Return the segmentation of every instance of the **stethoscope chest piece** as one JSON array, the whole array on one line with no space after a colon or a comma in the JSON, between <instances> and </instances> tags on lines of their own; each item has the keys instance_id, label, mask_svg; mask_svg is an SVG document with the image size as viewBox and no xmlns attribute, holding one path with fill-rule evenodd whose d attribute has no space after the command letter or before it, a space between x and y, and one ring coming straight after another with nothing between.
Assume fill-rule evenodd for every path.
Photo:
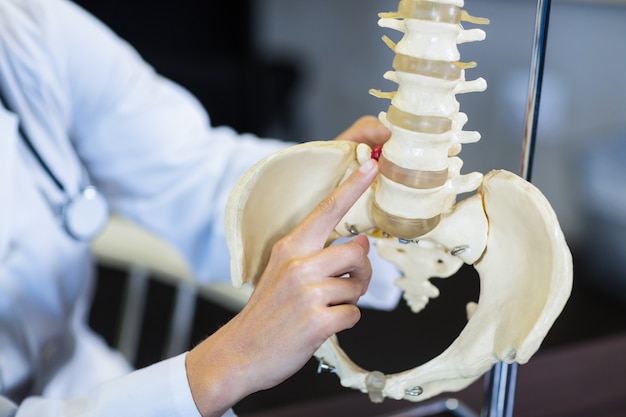
<instances>
[{"instance_id":1,"label":"stethoscope chest piece","mask_svg":"<svg viewBox=\"0 0 626 417\"><path fill-rule=\"evenodd\" d=\"M106 199L100 194L96 188L92 186L88 186L66 203L62 211L62 217L63 225L67 233L76 240L83 241L89 241L96 237L103 229L108 222L109 214L109 209Z\"/></svg>"},{"instance_id":2,"label":"stethoscope chest piece","mask_svg":"<svg viewBox=\"0 0 626 417\"><path fill-rule=\"evenodd\" d=\"M20 119L18 119L18 133L41 167L60 191L65 194L67 201L62 205L61 212L61 221L66 232L73 238L79 241L89 241L96 237L103 229L108 222L109 214L109 210L107 202L103 195L93 186L90 185L84 188L76 195L72 197L67 193L66 189L60 180L38 151L28 135L26 130L22 124ZM0 106L20 117L19 113L12 110L4 96L1 88L0 91ZM55 212L57 213L55 205Z\"/></svg>"}]
</instances>

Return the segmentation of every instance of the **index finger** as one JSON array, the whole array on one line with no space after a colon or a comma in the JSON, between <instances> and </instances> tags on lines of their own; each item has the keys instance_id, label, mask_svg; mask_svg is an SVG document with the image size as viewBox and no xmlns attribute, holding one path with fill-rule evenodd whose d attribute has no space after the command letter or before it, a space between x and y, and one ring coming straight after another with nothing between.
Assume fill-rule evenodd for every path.
<instances>
[{"instance_id":1,"label":"index finger","mask_svg":"<svg viewBox=\"0 0 626 417\"><path fill-rule=\"evenodd\" d=\"M305 243L312 247L318 248L322 248L326 242L329 236L340 221L347 212L372 183L378 171L376 160L368 159L329 195L321 202L312 211L294 230L295 237L299 240L303 238Z\"/></svg>"}]
</instances>

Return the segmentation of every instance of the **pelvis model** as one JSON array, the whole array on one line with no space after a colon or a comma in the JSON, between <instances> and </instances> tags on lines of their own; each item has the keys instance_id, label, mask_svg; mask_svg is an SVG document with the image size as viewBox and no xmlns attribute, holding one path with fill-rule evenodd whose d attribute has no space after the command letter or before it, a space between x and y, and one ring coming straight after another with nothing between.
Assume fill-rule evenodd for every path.
<instances>
[{"instance_id":1,"label":"pelvis model","mask_svg":"<svg viewBox=\"0 0 626 417\"><path fill-rule=\"evenodd\" d=\"M553 209L538 188L516 175L504 170L461 175L460 145L479 141L480 133L462 131L467 119L454 95L485 90L485 80L465 81L465 70L475 65L461 62L457 44L485 39L485 32L480 29L464 30L462 23L484 24L487 19L473 18L462 9L464 0L401 0L396 12L380 14L379 25L404 33L398 43L383 38L395 53L393 69L383 76L399 85L396 93L371 92L376 96L392 99L387 111L380 114L380 119L393 133L379 155L366 145L337 141L308 143L288 148L261 161L242 177L228 203L226 230L232 258L231 268L233 284L255 283L262 273L274 242L289 232L354 169L373 155L379 159L379 177L337 226L333 238L365 233L373 237L378 254L398 267L402 276L396 280L413 312L419 312L438 291L428 278L452 276L464 263L473 265L480 275L480 294L478 302L467 306L468 322L456 339L441 355L413 369L390 375L364 370L351 361L333 336L314 354L337 373L342 385L367 392L373 401L382 401L385 397L420 401L446 391L460 391L499 362L525 364L540 345L570 295L572 280L572 259ZM458 193L474 193L458 203Z\"/></svg>"}]
</instances>

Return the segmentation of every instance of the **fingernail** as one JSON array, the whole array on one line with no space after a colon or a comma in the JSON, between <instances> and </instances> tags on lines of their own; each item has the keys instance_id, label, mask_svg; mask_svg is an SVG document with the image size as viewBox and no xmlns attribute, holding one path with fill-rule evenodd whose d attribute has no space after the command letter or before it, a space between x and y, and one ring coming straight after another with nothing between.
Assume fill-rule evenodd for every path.
<instances>
[{"instance_id":1,"label":"fingernail","mask_svg":"<svg viewBox=\"0 0 626 417\"><path fill-rule=\"evenodd\" d=\"M360 172L365 173L369 172L374 168L375 164L375 163L373 159L368 159L360 166L359 170Z\"/></svg>"}]
</instances>

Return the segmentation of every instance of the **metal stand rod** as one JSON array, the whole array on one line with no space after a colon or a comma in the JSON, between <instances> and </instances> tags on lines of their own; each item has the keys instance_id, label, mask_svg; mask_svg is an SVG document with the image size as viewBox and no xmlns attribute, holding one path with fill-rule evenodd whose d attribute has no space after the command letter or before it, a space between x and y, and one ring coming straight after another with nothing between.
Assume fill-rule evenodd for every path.
<instances>
[{"instance_id":1,"label":"metal stand rod","mask_svg":"<svg viewBox=\"0 0 626 417\"><path fill-rule=\"evenodd\" d=\"M551 4L551 0L538 0L535 34L532 60L531 65L530 80L527 104L524 135L522 150L522 156L520 174L521 177L530 182L531 180L539 114L540 101L543 77L549 18Z\"/></svg>"},{"instance_id":2,"label":"metal stand rod","mask_svg":"<svg viewBox=\"0 0 626 417\"><path fill-rule=\"evenodd\" d=\"M515 363L510 365L501 362L496 364L486 379L485 404L481 413L481 417L513 417L514 398L517 376L518 365Z\"/></svg>"},{"instance_id":3,"label":"metal stand rod","mask_svg":"<svg viewBox=\"0 0 626 417\"><path fill-rule=\"evenodd\" d=\"M526 180L531 181L536 139L541 91L543 76L551 0L538 0L534 42L530 76L529 91L526 112L526 118L522 150L521 171L520 176ZM517 372L517 363L510 364L498 363L491 371L486 380L487 388L485 404L480 417L513 417L513 411Z\"/></svg>"}]
</instances>

